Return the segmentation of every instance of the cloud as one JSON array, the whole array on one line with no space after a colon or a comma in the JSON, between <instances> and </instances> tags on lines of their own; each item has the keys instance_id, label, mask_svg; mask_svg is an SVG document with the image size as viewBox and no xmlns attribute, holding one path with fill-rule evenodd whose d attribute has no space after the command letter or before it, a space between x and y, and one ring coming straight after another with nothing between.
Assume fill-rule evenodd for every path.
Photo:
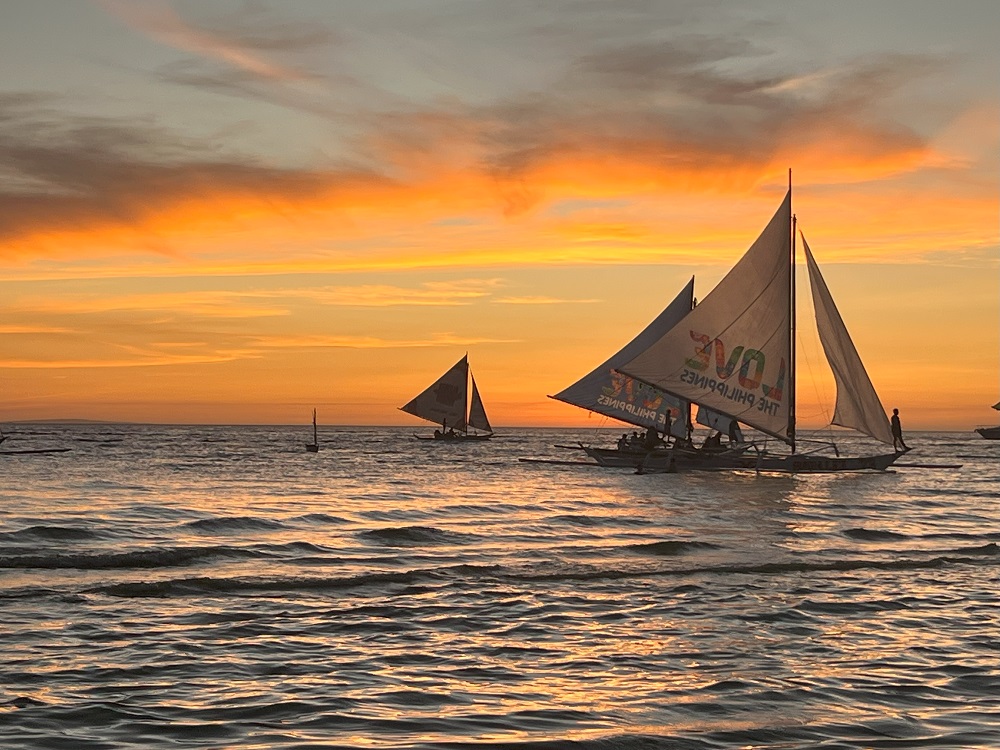
<instances>
[{"instance_id":1,"label":"cloud","mask_svg":"<svg viewBox=\"0 0 1000 750\"><path fill-rule=\"evenodd\" d=\"M132 28L144 33L162 43L227 65L256 77L280 81L295 81L310 77L303 71L277 63L260 53L267 52L295 51L330 42L331 34L320 27L301 24L277 24L270 22L258 12L234 14L220 20L221 28L214 29L186 22L171 4L159 0L99 0L100 6Z\"/></svg>"},{"instance_id":2,"label":"cloud","mask_svg":"<svg viewBox=\"0 0 1000 750\"><path fill-rule=\"evenodd\" d=\"M478 337L462 337L447 333L441 333L426 339L405 339L397 340L366 336L303 336L255 337L251 339L255 346L266 349L320 349L327 348L374 349L439 348L471 347L486 344L508 344L519 343L519 340Z\"/></svg>"},{"instance_id":3,"label":"cloud","mask_svg":"<svg viewBox=\"0 0 1000 750\"><path fill-rule=\"evenodd\" d=\"M694 4L675 7L653 31L642 5L627 3L613 14L597 2L578 5L573 26L527 2L524 16L498 21L499 33L551 41L557 49L532 87L526 73L493 95L436 97L387 93L382 83L401 66L366 79L343 71L322 78L330 90L304 108L336 118L337 150L352 156L296 167L198 142L144 121L75 116L60 109L59 101L24 92L0 96L0 254L26 264L37 258L74 262L73 274L265 273L569 262L649 262L706 230L682 215L700 200L752 195L763 185L780 184L789 163L796 167L801 185L874 184L932 168L960 183L969 170L935 152L935 143L902 121L894 105L911 87L944 70L942 61L929 55L891 55L847 61L830 68L794 66L762 42L750 42L746 32L696 33L683 26L700 12ZM303 104L295 86L312 79L300 69L272 63L265 53L290 53L361 38L358 25L338 32L298 25L266 27L262 17L234 15L199 25L181 18L167 4L105 0L105 7L140 30L199 56L174 71L206 84L240 88L248 95L296 108ZM417 62L460 80L460 53L493 32L476 27L475 9L460 10L438 30L427 15L403 6L400 19L387 13L371 23L392 24L403 48L420 43L433 50ZM649 224L656 212L609 208L551 216L552 207L612 198L637 206L676 206L672 231ZM377 304L382 289L343 291L348 304ZM432 293L387 295L392 304L434 303ZM102 264L91 271L85 261L111 257L130 259L121 269ZM338 104L338 84L351 89L355 107L347 111ZM141 255L162 257L162 264L138 264ZM468 65L487 65L481 49Z\"/></svg>"},{"instance_id":4,"label":"cloud","mask_svg":"<svg viewBox=\"0 0 1000 750\"><path fill-rule=\"evenodd\" d=\"M525 305L544 305L567 304L586 304L599 302L601 300L593 299L563 299L544 296L523 296L519 297L506 297L495 299L496 302L502 304Z\"/></svg>"}]
</instances>

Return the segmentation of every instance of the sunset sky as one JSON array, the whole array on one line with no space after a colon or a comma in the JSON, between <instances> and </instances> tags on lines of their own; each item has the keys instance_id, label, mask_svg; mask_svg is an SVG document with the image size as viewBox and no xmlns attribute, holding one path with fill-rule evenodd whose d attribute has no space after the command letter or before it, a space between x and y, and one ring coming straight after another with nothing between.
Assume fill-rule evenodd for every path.
<instances>
[{"instance_id":1,"label":"sunset sky","mask_svg":"<svg viewBox=\"0 0 1000 750\"><path fill-rule=\"evenodd\" d=\"M323 424L423 425L398 409L467 352L493 425L600 425L602 419L548 398L604 360L656 316L694 275L696 296L704 296L750 245L778 207L793 169L793 208L886 408L899 407L907 429L966 429L1000 420L989 407L1000 399L1000 6L995 0L817 0L737 2L629 0L328 0L264 1L8 0L0 15L0 421L67 418L180 423L307 423L315 406ZM830 419L833 389L800 305L799 424L820 427Z\"/></svg>"}]
</instances>

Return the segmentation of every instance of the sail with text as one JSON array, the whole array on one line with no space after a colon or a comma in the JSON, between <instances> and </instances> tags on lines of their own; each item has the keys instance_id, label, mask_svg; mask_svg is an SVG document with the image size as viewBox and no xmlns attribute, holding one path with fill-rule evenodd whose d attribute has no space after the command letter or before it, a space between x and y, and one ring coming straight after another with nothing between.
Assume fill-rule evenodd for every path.
<instances>
[{"instance_id":1,"label":"sail with text","mask_svg":"<svg viewBox=\"0 0 1000 750\"><path fill-rule=\"evenodd\" d=\"M691 311L693 304L694 282L693 277L670 304L630 342L595 369L551 398L631 424L646 428L651 427L663 432L666 425L666 415L670 413L671 425L670 432L676 437L685 438L690 405L684 400L621 373L616 369L623 363L630 360L679 323Z\"/></svg>"},{"instance_id":2,"label":"sail with text","mask_svg":"<svg viewBox=\"0 0 1000 750\"><path fill-rule=\"evenodd\" d=\"M792 362L791 335L791 193L790 189L774 216L750 248L724 278L687 316L618 368L622 374L735 419L794 445L790 386Z\"/></svg>"},{"instance_id":3,"label":"sail with text","mask_svg":"<svg viewBox=\"0 0 1000 750\"><path fill-rule=\"evenodd\" d=\"M446 429L453 429L458 432L467 432L470 427L477 430L492 432L479 392L471 373L466 355L447 371L430 386L401 408L405 412L440 425Z\"/></svg>"}]
</instances>

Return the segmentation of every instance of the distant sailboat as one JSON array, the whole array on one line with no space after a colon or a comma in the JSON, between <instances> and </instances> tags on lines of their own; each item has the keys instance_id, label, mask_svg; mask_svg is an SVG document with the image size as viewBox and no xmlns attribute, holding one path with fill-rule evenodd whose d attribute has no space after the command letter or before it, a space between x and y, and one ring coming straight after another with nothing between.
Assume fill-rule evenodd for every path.
<instances>
[{"instance_id":1,"label":"distant sailboat","mask_svg":"<svg viewBox=\"0 0 1000 750\"><path fill-rule=\"evenodd\" d=\"M743 257L693 311L639 354L618 368L621 373L777 438L791 447L789 455L760 451L746 457L747 468L792 472L886 469L902 454L897 452L857 457L826 456L813 452L797 452L795 397L795 219L791 210L791 183L777 213ZM859 431L886 444L893 444L889 421L803 235L804 246L820 340L836 381L837 397L832 423Z\"/></svg>"},{"instance_id":2,"label":"distant sailboat","mask_svg":"<svg viewBox=\"0 0 1000 750\"><path fill-rule=\"evenodd\" d=\"M306 452L318 452L319 448L318 440L317 421L317 414L316 409L313 409L312 425L313 427L313 442L305 444Z\"/></svg>"},{"instance_id":3,"label":"distant sailboat","mask_svg":"<svg viewBox=\"0 0 1000 750\"><path fill-rule=\"evenodd\" d=\"M431 385L400 409L405 412L441 426L432 436L416 436L421 439L453 441L476 440L486 440L494 436L489 421L466 355Z\"/></svg>"},{"instance_id":4,"label":"distant sailboat","mask_svg":"<svg viewBox=\"0 0 1000 750\"><path fill-rule=\"evenodd\" d=\"M975 429L975 432L985 439L992 440L1000 440L1000 426L980 426ZM1000 410L1000 401L996 404L994 404L992 408L996 410Z\"/></svg>"}]
</instances>

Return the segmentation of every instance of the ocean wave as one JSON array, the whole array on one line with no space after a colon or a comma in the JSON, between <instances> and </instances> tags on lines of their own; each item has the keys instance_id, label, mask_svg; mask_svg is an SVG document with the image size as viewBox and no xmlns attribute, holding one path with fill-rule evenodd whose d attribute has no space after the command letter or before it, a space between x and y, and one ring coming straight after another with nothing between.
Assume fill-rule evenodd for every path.
<instances>
[{"instance_id":1,"label":"ocean wave","mask_svg":"<svg viewBox=\"0 0 1000 750\"><path fill-rule=\"evenodd\" d=\"M294 518L293 520L313 524L330 524L334 525L347 523L347 519L337 516L335 516L324 513L309 513Z\"/></svg>"},{"instance_id":2,"label":"ocean wave","mask_svg":"<svg viewBox=\"0 0 1000 750\"><path fill-rule=\"evenodd\" d=\"M626 545L625 549L638 553L660 556L670 556L679 555L691 550L700 549L718 549L718 546L710 543L694 541L676 540L666 540L657 542Z\"/></svg>"},{"instance_id":3,"label":"ocean wave","mask_svg":"<svg viewBox=\"0 0 1000 750\"><path fill-rule=\"evenodd\" d=\"M248 516L234 516L232 517L215 517L196 520L183 524L186 528L205 533L226 533L261 530L276 530L285 528L285 525L278 521Z\"/></svg>"},{"instance_id":4,"label":"ocean wave","mask_svg":"<svg viewBox=\"0 0 1000 750\"><path fill-rule=\"evenodd\" d=\"M212 546L208 547L156 548L111 553L20 555L0 556L0 569L62 569L95 570L166 568L190 565L207 559L219 557L252 557L260 554L240 548Z\"/></svg>"},{"instance_id":5,"label":"ocean wave","mask_svg":"<svg viewBox=\"0 0 1000 750\"><path fill-rule=\"evenodd\" d=\"M853 528L843 531L844 535L854 539L868 541L883 541L907 539L908 535L893 531L876 529L868 529L861 527L857 528Z\"/></svg>"},{"instance_id":6,"label":"ocean wave","mask_svg":"<svg viewBox=\"0 0 1000 750\"><path fill-rule=\"evenodd\" d=\"M390 527L365 531L357 535L365 541L383 546L413 546L462 544L467 543L476 537L472 535L439 529L434 527L416 526Z\"/></svg>"},{"instance_id":7,"label":"ocean wave","mask_svg":"<svg viewBox=\"0 0 1000 750\"><path fill-rule=\"evenodd\" d=\"M127 582L88 588L83 593L128 597L164 597L251 592L334 591L370 586L400 585L409 586L443 580L452 577L469 577L495 572L499 566L481 566L464 564L440 568L416 569L408 571L368 573L342 577L232 578L198 577L147 582Z\"/></svg>"},{"instance_id":8,"label":"ocean wave","mask_svg":"<svg viewBox=\"0 0 1000 750\"><path fill-rule=\"evenodd\" d=\"M90 529L77 527L34 525L17 531L0 533L0 540L6 540L15 541L40 539L45 540L69 541L76 540L88 540L96 538L98 534Z\"/></svg>"}]
</instances>

